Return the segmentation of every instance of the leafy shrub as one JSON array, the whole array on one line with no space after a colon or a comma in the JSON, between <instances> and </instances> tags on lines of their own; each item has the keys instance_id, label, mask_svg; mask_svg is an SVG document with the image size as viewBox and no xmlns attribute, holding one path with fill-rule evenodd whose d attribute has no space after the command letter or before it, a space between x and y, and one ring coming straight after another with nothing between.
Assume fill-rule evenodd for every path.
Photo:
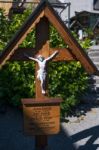
<instances>
[{"instance_id":1,"label":"leafy shrub","mask_svg":"<svg viewBox=\"0 0 99 150\"><path fill-rule=\"evenodd\" d=\"M2 70L0 70L0 97L1 101L2 99L7 101L11 104L16 105L14 106L20 105L20 102L21 98L32 97L34 97L34 70L35 66L34 68L34 63L29 63L21 62L17 63L19 62L16 62L12 63L8 63L8 64L4 66Z\"/></svg>"},{"instance_id":2,"label":"leafy shrub","mask_svg":"<svg viewBox=\"0 0 99 150\"><path fill-rule=\"evenodd\" d=\"M85 91L87 87L87 75L84 71L79 62L73 62L74 61L70 62L54 63L55 64L51 63L49 69L49 87L50 95L56 97L61 97L63 98L63 102L61 106L62 112L62 114L68 113L72 107L79 103L80 101L79 96Z\"/></svg>"}]
</instances>

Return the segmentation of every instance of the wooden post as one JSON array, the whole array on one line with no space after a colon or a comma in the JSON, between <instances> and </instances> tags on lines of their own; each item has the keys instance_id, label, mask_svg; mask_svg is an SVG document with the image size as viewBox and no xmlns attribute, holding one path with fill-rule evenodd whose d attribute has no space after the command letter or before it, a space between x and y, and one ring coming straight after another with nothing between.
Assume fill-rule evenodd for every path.
<instances>
[{"instance_id":1,"label":"wooden post","mask_svg":"<svg viewBox=\"0 0 99 150\"><path fill-rule=\"evenodd\" d=\"M37 25L36 28L36 48L38 52L40 51L39 55L40 54L44 56L44 57L48 57L49 55L49 22L47 18L43 17ZM47 137L46 135L38 135L40 136L35 136L35 145L36 149L42 149L44 150L48 144ZM44 98L43 99L47 98L47 94L46 96L41 93L41 89L40 82L36 77L36 99L39 99L42 98L40 99ZM36 74L38 69L38 64L36 64Z\"/></svg>"},{"instance_id":2,"label":"wooden post","mask_svg":"<svg viewBox=\"0 0 99 150\"><path fill-rule=\"evenodd\" d=\"M47 18L43 17L37 25L36 28L36 49L38 52L38 54L45 56L43 57L48 57L49 55L49 22ZM44 98L42 99L46 98L47 94L46 96L42 95L41 90L40 82L36 77L36 98ZM38 64L36 64L36 74L38 69Z\"/></svg>"}]
</instances>

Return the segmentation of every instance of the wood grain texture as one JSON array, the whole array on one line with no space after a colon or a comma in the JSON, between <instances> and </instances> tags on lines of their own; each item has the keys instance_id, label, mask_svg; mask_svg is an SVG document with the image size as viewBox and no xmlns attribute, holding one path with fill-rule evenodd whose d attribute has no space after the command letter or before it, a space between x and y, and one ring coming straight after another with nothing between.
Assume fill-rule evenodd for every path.
<instances>
[{"instance_id":1,"label":"wood grain texture","mask_svg":"<svg viewBox=\"0 0 99 150\"><path fill-rule=\"evenodd\" d=\"M40 54L44 56L44 57L48 57L49 55L49 22L47 18L43 17L37 25L36 28L36 49L39 53ZM48 139L46 135L41 135L43 136L38 135L36 136L35 137L35 147L40 147L38 148L45 147L46 147L47 144L48 146L48 140L46 139ZM36 78L36 99L41 98L39 99L44 99L49 95L45 94L47 95L43 95L41 91L42 91L41 88L40 82L37 78L37 71L39 68L38 64L36 64L36 72L35 70ZM47 80L46 82L46 94L47 92Z\"/></svg>"},{"instance_id":2,"label":"wood grain texture","mask_svg":"<svg viewBox=\"0 0 99 150\"><path fill-rule=\"evenodd\" d=\"M62 101L62 99L60 98L53 98L39 99L28 98L24 99L21 99L21 101L23 105L24 121L24 133L27 135L32 136L37 135L37 138L39 139L38 137L43 138L45 134L45 137L47 136L46 135L55 134L59 132L60 130L60 104ZM41 140L45 143L46 139ZM39 145L40 143L41 145L41 141L38 141L40 142ZM43 134L43 137L42 136Z\"/></svg>"},{"instance_id":3,"label":"wood grain texture","mask_svg":"<svg viewBox=\"0 0 99 150\"><path fill-rule=\"evenodd\" d=\"M43 104L50 104L48 105L52 104L56 105L54 104L59 104L63 101L62 100L61 98L51 98L47 97L46 99L38 98L37 99L35 98L36 99L31 98L27 98L21 99L22 103L22 104L26 105L31 104L32 105L36 105L37 103L38 107L40 103L40 105Z\"/></svg>"},{"instance_id":4,"label":"wood grain texture","mask_svg":"<svg viewBox=\"0 0 99 150\"><path fill-rule=\"evenodd\" d=\"M36 49L38 50L38 54L39 54L45 57L45 58L49 56L49 23L47 18L43 17L37 25L36 28ZM41 87L40 82L36 77L36 98L44 98L42 99L46 98L47 94L45 95L41 93ZM39 68L38 64L36 64L36 75L37 73L37 71ZM46 90L47 88L47 82L46 84ZM35 76L37 77L37 75Z\"/></svg>"},{"instance_id":5,"label":"wood grain texture","mask_svg":"<svg viewBox=\"0 0 99 150\"><path fill-rule=\"evenodd\" d=\"M58 50L59 53L58 54L52 61L68 61L77 60L77 58L75 57L76 56L72 54L70 49L68 48L50 48L50 56L54 51Z\"/></svg>"},{"instance_id":6,"label":"wood grain texture","mask_svg":"<svg viewBox=\"0 0 99 150\"><path fill-rule=\"evenodd\" d=\"M72 54L70 49L68 48L49 48L49 53L46 54L46 51L41 50L43 49L39 50L39 52L35 49L37 48L18 48L15 52L10 58L9 61L32 61L23 55L25 54L25 53L31 57L35 57L43 52L43 56L47 57L49 56L57 50L59 51L59 54L53 59L51 60L54 61L68 61L77 60L77 57L76 59L75 55ZM47 44L45 45L48 45L48 41Z\"/></svg>"}]
</instances>

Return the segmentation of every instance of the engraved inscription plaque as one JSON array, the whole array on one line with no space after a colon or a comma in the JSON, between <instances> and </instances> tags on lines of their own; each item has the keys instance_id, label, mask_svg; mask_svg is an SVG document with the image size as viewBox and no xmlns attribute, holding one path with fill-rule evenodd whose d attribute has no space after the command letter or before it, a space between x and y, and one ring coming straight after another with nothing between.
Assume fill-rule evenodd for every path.
<instances>
[{"instance_id":1,"label":"engraved inscription plaque","mask_svg":"<svg viewBox=\"0 0 99 150\"><path fill-rule=\"evenodd\" d=\"M37 102L32 100L34 99L28 99L28 101L23 99L22 101L23 105L24 121L24 133L28 135L42 135L57 134L59 132L60 128L60 100L55 100L55 99L52 101L43 101Z\"/></svg>"}]
</instances>

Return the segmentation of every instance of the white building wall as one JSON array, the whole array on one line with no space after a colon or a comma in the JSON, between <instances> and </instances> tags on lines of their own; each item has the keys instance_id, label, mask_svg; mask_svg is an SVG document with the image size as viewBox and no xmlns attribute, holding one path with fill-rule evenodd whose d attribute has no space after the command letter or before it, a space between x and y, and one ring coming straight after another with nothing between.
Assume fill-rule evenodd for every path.
<instances>
[{"instance_id":1,"label":"white building wall","mask_svg":"<svg viewBox=\"0 0 99 150\"><path fill-rule=\"evenodd\" d=\"M84 11L92 12L99 13L99 11L97 11L93 10L93 0L59 0L62 2L67 2L65 3L70 2L71 4L71 15L70 13L71 17L75 15L75 11L79 12Z\"/></svg>"}]
</instances>

